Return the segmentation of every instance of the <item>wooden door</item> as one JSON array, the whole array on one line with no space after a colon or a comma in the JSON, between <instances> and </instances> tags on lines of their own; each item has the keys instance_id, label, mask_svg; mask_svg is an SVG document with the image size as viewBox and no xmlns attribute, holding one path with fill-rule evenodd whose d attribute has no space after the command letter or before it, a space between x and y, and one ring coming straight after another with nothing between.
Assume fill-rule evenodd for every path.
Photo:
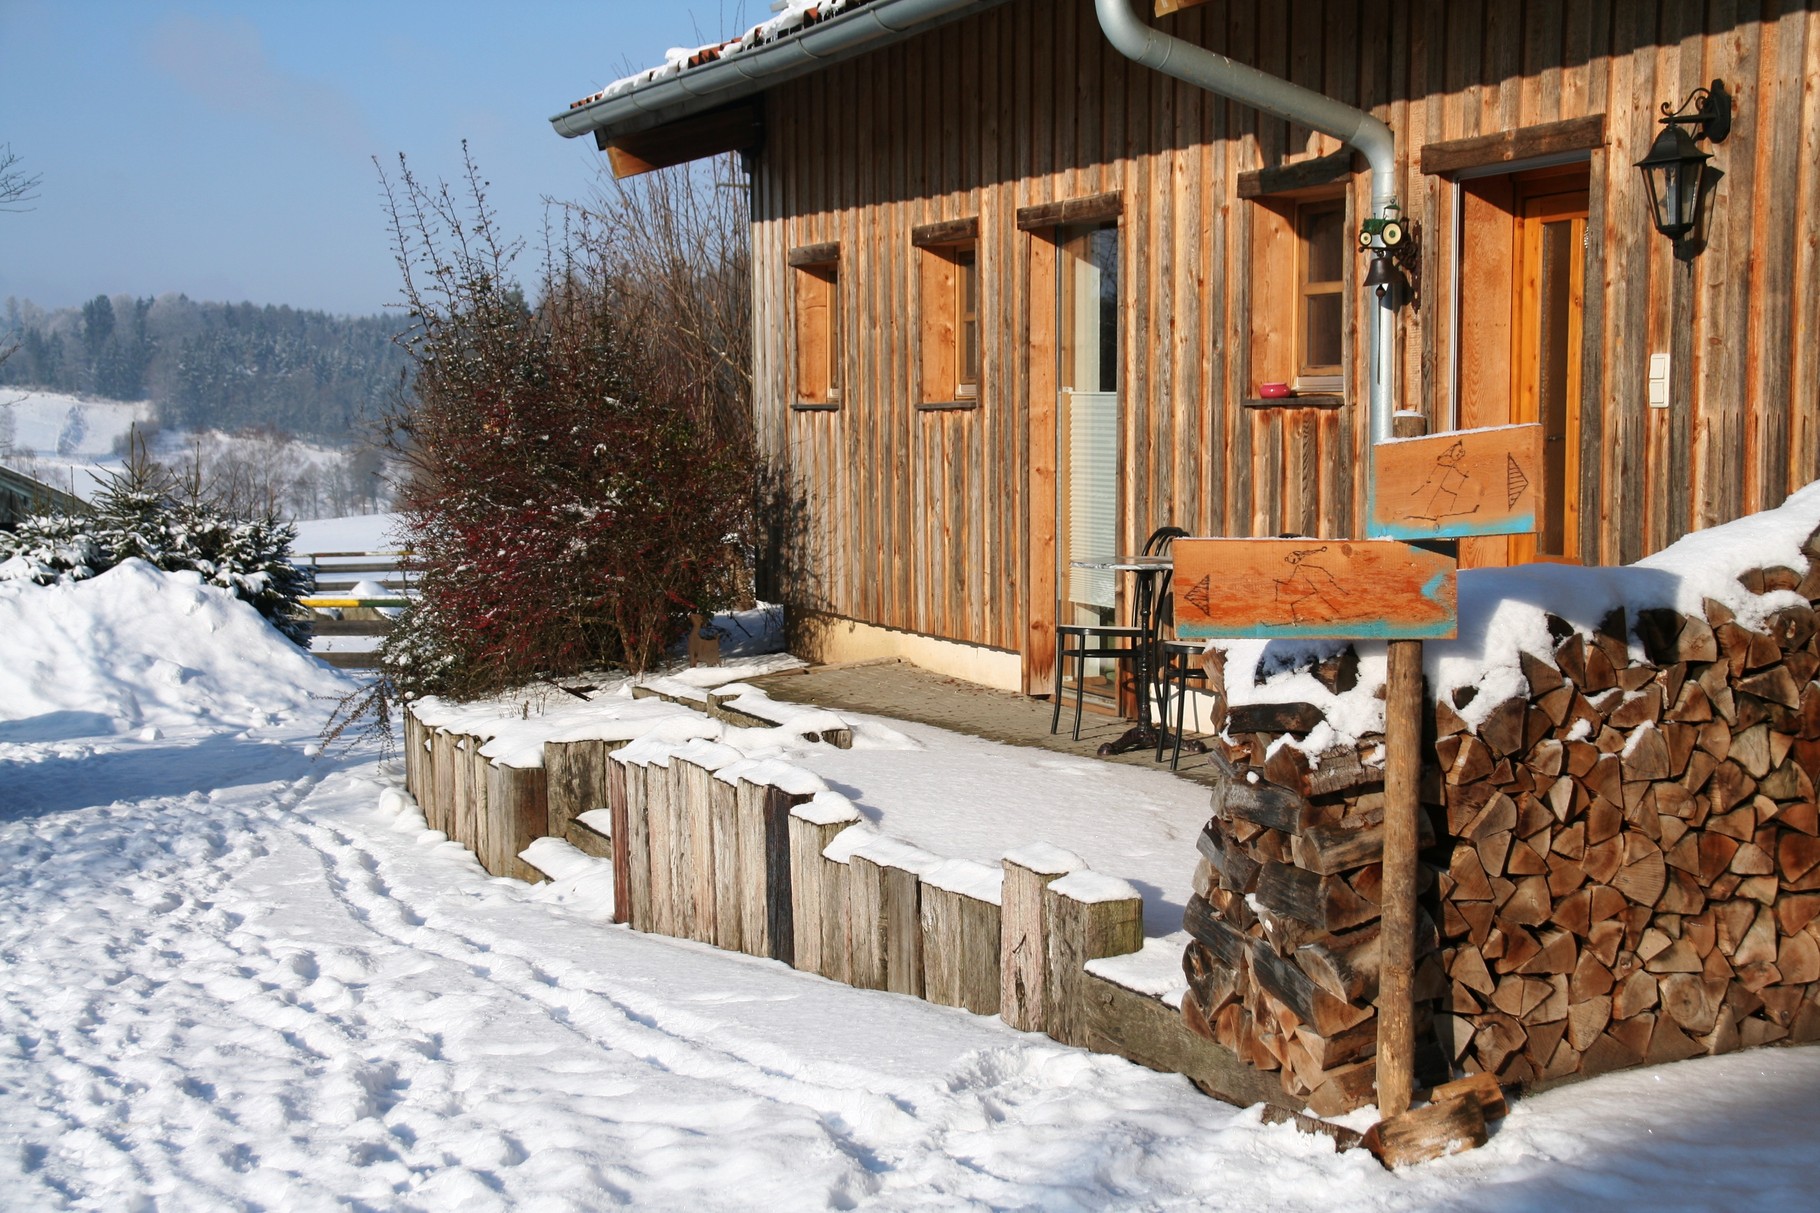
<instances>
[{"instance_id":1,"label":"wooden door","mask_svg":"<svg viewBox=\"0 0 1820 1213\"><path fill-rule=\"evenodd\" d=\"M1512 536L1509 557L1512 564L1538 560L1571 561L1579 560L1581 353L1584 315L1586 227L1589 193L1584 188L1551 192L1532 192L1520 195L1514 228L1513 275L1511 422L1541 422L1544 427L1542 506L1536 534Z\"/></svg>"}]
</instances>

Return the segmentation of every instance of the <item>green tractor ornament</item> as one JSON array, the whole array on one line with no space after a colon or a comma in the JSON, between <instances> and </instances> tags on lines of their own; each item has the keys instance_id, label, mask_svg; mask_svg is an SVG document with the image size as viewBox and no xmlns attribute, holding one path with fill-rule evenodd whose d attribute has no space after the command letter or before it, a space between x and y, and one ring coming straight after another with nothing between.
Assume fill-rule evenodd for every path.
<instances>
[{"instance_id":1,"label":"green tractor ornament","mask_svg":"<svg viewBox=\"0 0 1820 1213\"><path fill-rule=\"evenodd\" d=\"M1359 235L1360 248L1372 248L1375 240L1383 248L1395 248L1403 242L1408 234L1402 219L1400 206L1395 201L1386 204L1380 215L1364 220Z\"/></svg>"}]
</instances>

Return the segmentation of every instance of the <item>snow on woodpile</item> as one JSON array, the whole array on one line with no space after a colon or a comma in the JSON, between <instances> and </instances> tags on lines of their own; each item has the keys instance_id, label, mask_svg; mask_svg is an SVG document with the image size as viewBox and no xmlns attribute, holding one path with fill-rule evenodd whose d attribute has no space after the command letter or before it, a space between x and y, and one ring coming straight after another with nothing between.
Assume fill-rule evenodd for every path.
<instances>
[{"instance_id":1,"label":"snow on woodpile","mask_svg":"<svg viewBox=\"0 0 1820 1213\"><path fill-rule=\"evenodd\" d=\"M58 715L89 717L95 732L180 727L207 722L235 727L271 725L303 713L327 713L312 697L344 695L352 683L292 644L229 591L204 585L195 573L164 573L134 558L92 579L42 587L23 581L0 582L0 722Z\"/></svg>"},{"instance_id":2,"label":"snow on woodpile","mask_svg":"<svg viewBox=\"0 0 1820 1213\"><path fill-rule=\"evenodd\" d=\"M1722 604L1747 628L1762 629L1771 613L1807 601L1795 590L1756 593L1741 580L1755 570L1782 567L1804 574L1810 565L1802 547L1820 524L1820 481L1795 493L1781 507L1688 535L1657 554L1628 566L1600 567L1548 564L1461 571L1458 584L1459 630L1456 639L1425 644L1425 670L1431 695L1439 699L1468 686L1476 691L1459 713L1475 729L1498 703L1528 690L1520 665L1524 652L1552 666L1559 640L1549 632L1551 615L1589 639L1614 609L1622 609L1633 626L1640 612L1658 607L1701 616L1706 599ZM1346 642L1214 641L1227 654L1226 681L1230 704L1305 702L1323 710L1326 720L1296 746L1317 754L1383 730L1382 702L1378 697L1386 673L1383 644L1359 643L1357 684L1338 693L1322 682L1311 667L1344 651ZM1639 659L1643 652L1633 636L1631 646Z\"/></svg>"}]
</instances>

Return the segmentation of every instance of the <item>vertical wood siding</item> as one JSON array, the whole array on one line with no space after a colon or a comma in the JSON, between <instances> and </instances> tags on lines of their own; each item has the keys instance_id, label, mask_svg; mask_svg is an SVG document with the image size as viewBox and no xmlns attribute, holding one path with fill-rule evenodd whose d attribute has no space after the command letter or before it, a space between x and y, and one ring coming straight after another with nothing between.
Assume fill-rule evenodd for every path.
<instances>
[{"instance_id":1,"label":"vertical wood siding","mask_svg":"<svg viewBox=\"0 0 1820 1213\"><path fill-rule=\"evenodd\" d=\"M1014 226L1018 207L1120 191L1126 544L1169 522L1199 534L1352 534L1362 510L1365 409L1358 257L1347 259L1349 388L1340 410L1243 407L1254 391L1250 302L1257 276L1291 274L1294 266L1257 264L1252 203L1236 198L1238 174L1336 151L1336 142L1129 64L1106 46L1087 0L1020 0L778 88L766 98L767 138L753 180L757 408L759 441L798 499L786 593L798 604L881 625L1010 650L1041 648L1054 597L1053 247ZM1404 213L1422 229L1422 309L1402 312L1398 402L1442 424L1450 398L1449 267L1455 255L1452 183L1419 171L1423 145L1603 113L1607 143L1592 151L1582 378L1581 550L1589 561L1629 562L1696 528L1773 506L1820 471L1820 0L1580 4L1567 0L1417 0L1392 7L1345 0L1260 4L1214 2L1159 20L1168 31L1375 112L1397 135ZM919 412L914 225L978 216L982 378L977 409ZM1732 137L1710 150L1725 173L1711 197L1706 247L1685 261L1649 226L1636 161L1657 133L1657 106L1720 76L1737 98ZM790 247L839 241L845 393L839 411L795 412ZM1647 408L1647 360L1653 350L1673 354L1670 408ZM1362 169L1349 180L1353 216L1364 213L1368 185ZM1465 332L1459 362L1475 358Z\"/></svg>"}]
</instances>

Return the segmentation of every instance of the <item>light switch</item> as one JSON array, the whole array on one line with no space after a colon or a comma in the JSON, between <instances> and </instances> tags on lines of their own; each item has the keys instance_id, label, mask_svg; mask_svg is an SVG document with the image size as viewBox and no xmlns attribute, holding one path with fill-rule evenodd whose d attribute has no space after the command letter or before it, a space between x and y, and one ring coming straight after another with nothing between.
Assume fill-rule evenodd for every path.
<instances>
[{"instance_id":1,"label":"light switch","mask_svg":"<svg viewBox=\"0 0 1820 1213\"><path fill-rule=\"evenodd\" d=\"M1651 407L1666 408L1669 403L1668 382L1670 359L1668 353L1652 353L1649 358L1648 395L1648 402Z\"/></svg>"}]
</instances>

